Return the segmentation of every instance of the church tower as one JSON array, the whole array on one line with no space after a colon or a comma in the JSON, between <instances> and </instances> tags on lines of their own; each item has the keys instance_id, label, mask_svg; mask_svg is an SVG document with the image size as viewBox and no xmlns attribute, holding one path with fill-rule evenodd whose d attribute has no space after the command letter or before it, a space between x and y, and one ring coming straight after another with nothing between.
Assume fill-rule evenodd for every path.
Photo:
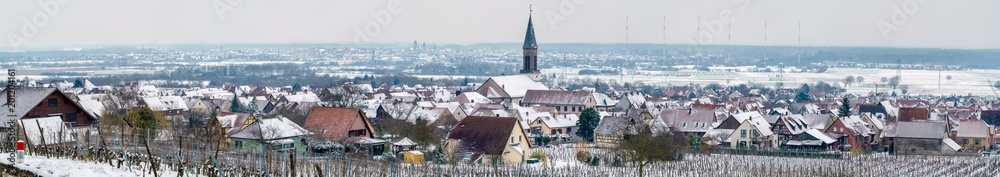
<instances>
[{"instance_id":1,"label":"church tower","mask_svg":"<svg viewBox=\"0 0 1000 177\"><path fill-rule=\"evenodd\" d=\"M539 79L540 71L538 70L537 47L531 16L529 10L529 20L527 26L526 33L523 46L523 54L522 69L519 73L527 75L537 82Z\"/></svg>"}]
</instances>

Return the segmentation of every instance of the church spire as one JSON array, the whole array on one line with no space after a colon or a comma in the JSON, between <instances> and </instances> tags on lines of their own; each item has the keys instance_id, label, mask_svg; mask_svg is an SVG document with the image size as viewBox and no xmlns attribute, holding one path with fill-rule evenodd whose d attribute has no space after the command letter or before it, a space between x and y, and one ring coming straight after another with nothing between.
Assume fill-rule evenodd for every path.
<instances>
[{"instance_id":1,"label":"church spire","mask_svg":"<svg viewBox=\"0 0 1000 177\"><path fill-rule=\"evenodd\" d=\"M524 41L523 48L526 49L533 49L537 48L537 44L535 38L535 34L533 29L533 25L531 15L532 10L531 9L529 5L529 19L526 31L526 35Z\"/></svg>"},{"instance_id":2,"label":"church spire","mask_svg":"<svg viewBox=\"0 0 1000 177\"><path fill-rule=\"evenodd\" d=\"M540 72L538 69L537 52L538 47L536 41L531 14L530 5L529 7L529 18L524 41L523 48L522 46L523 52L522 68L520 71L521 74L525 74L529 75L532 79L537 81L539 78L538 76Z\"/></svg>"}]
</instances>

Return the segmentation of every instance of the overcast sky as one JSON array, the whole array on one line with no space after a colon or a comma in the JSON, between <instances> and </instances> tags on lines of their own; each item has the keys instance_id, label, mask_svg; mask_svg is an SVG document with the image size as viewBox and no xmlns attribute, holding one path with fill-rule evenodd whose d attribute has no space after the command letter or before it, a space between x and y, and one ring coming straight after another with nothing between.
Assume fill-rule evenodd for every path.
<instances>
[{"instance_id":1,"label":"overcast sky","mask_svg":"<svg viewBox=\"0 0 1000 177\"><path fill-rule=\"evenodd\" d=\"M666 33L666 44L693 44L776 45L796 45L801 21L801 43L805 46L865 46L1000 49L1000 0L824 0L807 1L765 0L745 2L741 0L708 1L700 0L498 0L485 1L431 0L376 1L372 0L296 0L274 1L248 0L174 0L152 1L118 0L9 0L0 2L0 35L4 36L0 46L164 44L317 43L409 43L414 40L440 44L445 43L469 44L480 43L522 42L530 4L533 5L535 28L539 43L625 43L627 15L629 43L662 43ZM38 4L51 1L54 5L48 6L49 11ZM697 20L702 19L700 36ZM719 14L732 14L728 19ZM765 41L765 20L767 24Z\"/></svg>"}]
</instances>

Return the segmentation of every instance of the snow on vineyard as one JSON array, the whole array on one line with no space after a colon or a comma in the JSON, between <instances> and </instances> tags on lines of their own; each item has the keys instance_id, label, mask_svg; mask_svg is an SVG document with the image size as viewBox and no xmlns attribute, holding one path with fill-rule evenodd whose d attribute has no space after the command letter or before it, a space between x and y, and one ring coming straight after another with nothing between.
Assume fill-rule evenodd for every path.
<instances>
[{"instance_id":1,"label":"snow on vineyard","mask_svg":"<svg viewBox=\"0 0 1000 177\"><path fill-rule=\"evenodd\" d=\"M742 155L714 154L709 155L699 154L689 154L683 161L659 163L647 168L646 174L650 176L1000 176L1000 169L994 167L1000 166L1000 158L994 157L963 157L929 156L862 155L846 155L841 159L822 159ZM569 165L557 165L552 170L554 176L574 176L571 174L588 174L588 176L636 176L636 167L611 167L606 159L599 167L588 166L575 160L575 150L571 148L547 148L538 150L547 151L556 165L566 161ZM598 155L602 154L601 150L590 150Z\"/></svg>"},{"instance_id":2,"label":"snow on vineyard","mask_svg":"<svg viewBox=\"0 0 1000 177\"><path fill-rule=\"evenodd\" d=\"M105 163L100 163L88 162L70 159L62 158L39 156L26 156L24 162L17 163L13 165L16 168L28 171L40 176L47 177L68 177L72 176L95 177L107 177L111 176L120 177L130 177L153 176L151 172L147 170L145 171L141 168L136 168L128 166L121 168L116 168ZM179 176L176 172L170 171L162 171L161 169L159 176ZM11 165L10 161L3 159L0 163ZM0 157L10 157L10 153L2 153ZM183 176L196 176L191 174L186 174Z\"/></svg>"}]
</instances>

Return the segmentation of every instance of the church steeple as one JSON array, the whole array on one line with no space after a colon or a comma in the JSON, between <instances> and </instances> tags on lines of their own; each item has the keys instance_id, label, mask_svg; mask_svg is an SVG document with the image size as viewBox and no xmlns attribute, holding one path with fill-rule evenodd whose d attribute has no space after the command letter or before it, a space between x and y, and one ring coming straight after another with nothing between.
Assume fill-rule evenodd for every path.
<instances>
[{"instance_id":1,"label":"church steeple","mask_svg":"<svg viewBox=\"0 0 1000 177\"><path fill-rule=\"evenodd\" d=\"M526 33L523 46L524 49L537 49L537 44L535 38L535 32L534 34L532 19L530 13L529 14L529 19L526 31Z\"/></svg>"},{"instance_id":2,"label":"church steeple","mask_svg":"<svg viewBox=\"0 0 1000 177\"><path fill-rule=\"evenodd\" d=\"M529 18L525 36L523 47L523 56L522 69L519 73L526 74L536 74L540 73L537 66L537 45L535 35L533 28L533 24L530 12L531 12L529 6Z\"/></svg>"}]
</instances>

